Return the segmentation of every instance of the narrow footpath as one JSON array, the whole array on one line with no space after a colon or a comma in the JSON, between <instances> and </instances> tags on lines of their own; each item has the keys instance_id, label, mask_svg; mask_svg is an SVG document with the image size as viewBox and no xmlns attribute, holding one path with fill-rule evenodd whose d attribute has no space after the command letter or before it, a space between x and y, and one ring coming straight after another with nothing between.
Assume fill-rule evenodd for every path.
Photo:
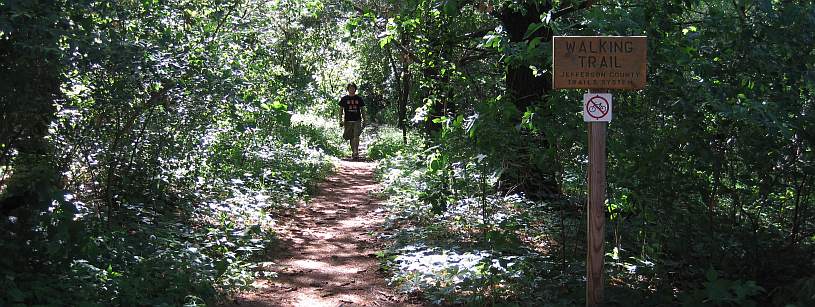
<instances>
[{"instance_id":1,"label":"narrow footpath","mask_svg":"<svg viewBox=\"0 0 815 307\"><path fill-rule=\"evenodd\" d=\"M378 187L373 175L374 163L365 162L341 161L338 171L319 185L317 195L306 206L300 206L294 214L282 217L279 231L280 249L274 252L272 270L277 273L278 277L256 281L261 290L239 295L230 306L332 306L422 306L388 287L383 275L378 269L378 261L374 255L380 245L373 236L384 217L377 200L370 195Z\"/></svg>"}]
</instances>

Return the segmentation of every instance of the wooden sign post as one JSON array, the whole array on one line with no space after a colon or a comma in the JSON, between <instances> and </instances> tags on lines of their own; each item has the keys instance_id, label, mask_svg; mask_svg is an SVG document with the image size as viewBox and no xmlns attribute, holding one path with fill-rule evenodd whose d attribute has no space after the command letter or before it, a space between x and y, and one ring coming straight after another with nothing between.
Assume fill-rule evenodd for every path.
<instances>
[{"instance_id":1,"label":"wooden sign post","mask_svg":"<svg viewBox=\"0 0 815 307\"><path fill-rule=\"evenodd\" d=\"M588 140L589 162L587 178L588 189L587 220L587 260L586 264L587 270L586 298L587 306L601 306L603 301L604 283L604 234L606 187L606 148L607 122L588 122Z\"/></svg>"},{"instance_id":2,"label":"wooden sign post","mask_svg":"<svg viewBox=\"0 0 815 307\"><path fill-rule=\"evenodd\" d=\"M586 307L603 306L604 278L604 234L606 187L606 144L607 126L612 117L612 96L603 92L609 89L632 90L644 88L646 83L647 45L645 36L619 37L591 36L555 36L553 40L553 89L588 89L589 93L584 95L583 108L584 119L588 124L588 140L589 162L587 176L588 191L587 212L587 263Z\"/></svg>"}]
</instances>

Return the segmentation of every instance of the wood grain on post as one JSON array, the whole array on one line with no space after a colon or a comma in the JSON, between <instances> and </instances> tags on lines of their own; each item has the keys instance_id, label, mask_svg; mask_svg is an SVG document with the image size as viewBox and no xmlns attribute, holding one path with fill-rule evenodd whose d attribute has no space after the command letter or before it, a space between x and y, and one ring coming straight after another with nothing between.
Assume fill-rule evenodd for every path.
<instances>
[{"instance_id":1,"label":"wood grain on post","mask_svg":"<svg viewBox=\"0 0 815 307\"><path fill-rule=\"evenodd\" d=\"M588 127L588 148L589 152L588 183L587 226L588 245L587 258L587 292L586 305L590 307L603 306L604 278L604 228L605 216L604 212L606 193L606 134L607 122L589 122Z\"/></svg>"}]
</instances>

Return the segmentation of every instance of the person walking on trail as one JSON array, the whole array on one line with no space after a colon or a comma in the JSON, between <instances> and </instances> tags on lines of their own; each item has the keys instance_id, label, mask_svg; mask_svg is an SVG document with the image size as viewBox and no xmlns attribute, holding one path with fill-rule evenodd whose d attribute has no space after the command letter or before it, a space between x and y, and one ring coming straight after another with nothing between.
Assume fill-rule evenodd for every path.
<instances>
[{"instance_id":1,"label":"person walking on trail","mask_svg":"<svg viewBox=\"0 0 815 307\"><path fill-rule=\"evenodd\" d=\"M359 159L359 144L364 118L363 108L364 104L363 99L356 94L357 86L353 83L349 83L346 88L348 95L343 96L340 100L340 127L344 127L343 139L350 141L352 153L352 157L354 160Z\"/></svg>"}]
</instances>

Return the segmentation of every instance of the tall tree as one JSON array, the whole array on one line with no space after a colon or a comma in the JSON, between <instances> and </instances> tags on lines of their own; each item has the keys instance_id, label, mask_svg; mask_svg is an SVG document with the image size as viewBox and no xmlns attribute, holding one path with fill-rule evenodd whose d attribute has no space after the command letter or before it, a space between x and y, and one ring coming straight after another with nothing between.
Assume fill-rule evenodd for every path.
<instances>
[{"instance_id":1,"label":"tall tree","mask_svg":"<svg viewBox=\"0 0 815 307\"><path fill-rule=\"evenodd\" d=\"M55 115L55 102L61 98L60 85L62 80L60 41L65 28L64 1L10 1L0 6L0 109L0 165L7 167L13 166L14 170L5 190L0 195L0 214L6 215L13 214L20 218L18 225L29 226L28 218L51 203L52 194L57 182L57 172L54 164L52 147L46 138L49 126Z\"/></svg>"}]
</instances>

